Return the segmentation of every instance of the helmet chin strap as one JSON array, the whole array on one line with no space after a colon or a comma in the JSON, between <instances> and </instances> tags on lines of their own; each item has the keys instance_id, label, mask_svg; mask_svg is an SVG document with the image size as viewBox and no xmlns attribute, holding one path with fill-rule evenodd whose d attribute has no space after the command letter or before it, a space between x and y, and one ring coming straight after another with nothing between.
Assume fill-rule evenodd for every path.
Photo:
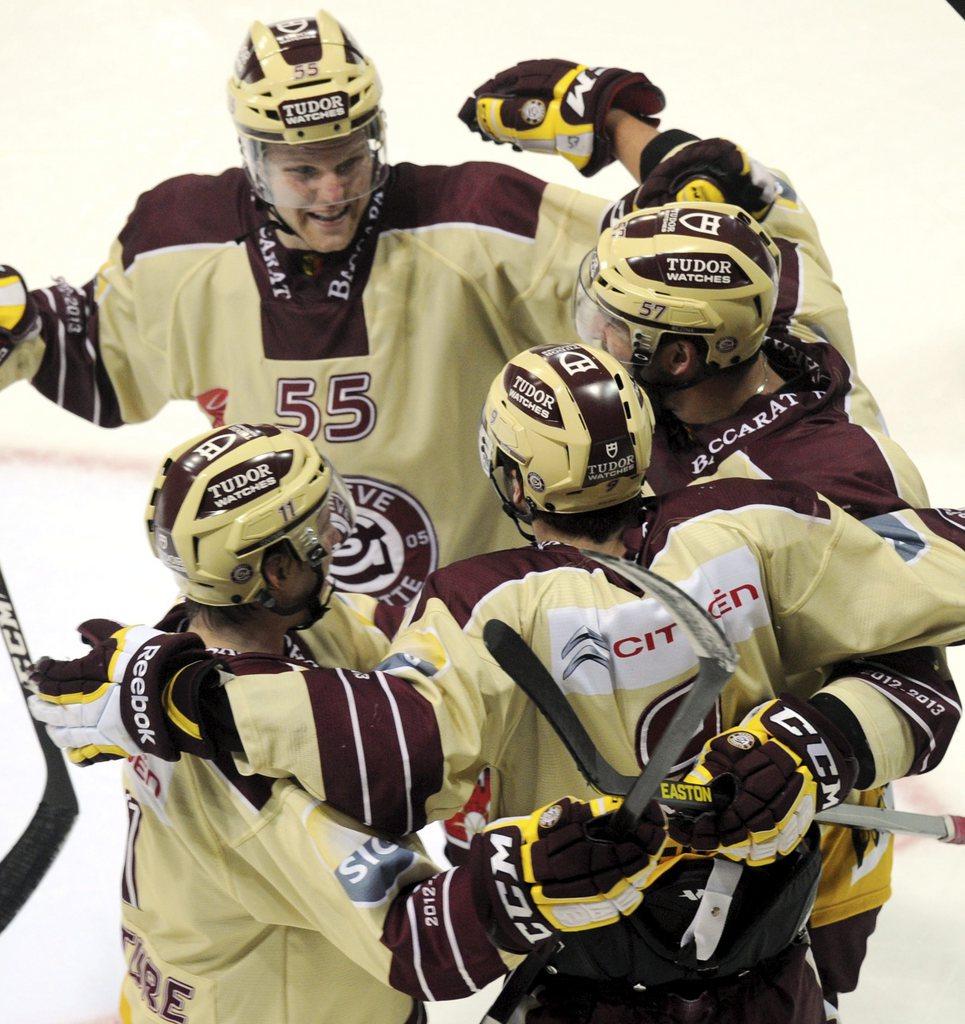
<instances>
[{"instance_id":1,"label":"helmet chin strap","mask_svg":"<svg viewBox=\"0 0 965 1024\"><path fill-rule=\"evenodd\" d=\"M520 535L530 544L537 544L534 533L527 533L523 528L523 524L531 524L532 518L526 518L501 489L495 477L494 472L490 471L489 478L500 500L503 512L511 519Z\"/></svg>"}]
</instances>

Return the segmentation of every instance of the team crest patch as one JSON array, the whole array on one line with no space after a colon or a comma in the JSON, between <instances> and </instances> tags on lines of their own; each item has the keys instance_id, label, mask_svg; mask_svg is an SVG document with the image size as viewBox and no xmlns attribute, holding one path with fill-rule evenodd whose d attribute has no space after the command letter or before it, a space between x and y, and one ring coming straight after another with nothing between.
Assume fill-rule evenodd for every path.
<instances>
[{"instance_id":1,"label":"team crest patch","mask_svg":"<svg viewBox=\"0 0 965 1024\"><path fill-rule=\"evenodd\" d=\"M438 567L438 541L432 522L422 505L404 489L369 477L347 475L344 480L357 506L357 525L354 534L339 547L333 559L332 574L338 590L369 594L390 604L404 604L417 594L425 577Z\"/></svg>"}]
</instances>

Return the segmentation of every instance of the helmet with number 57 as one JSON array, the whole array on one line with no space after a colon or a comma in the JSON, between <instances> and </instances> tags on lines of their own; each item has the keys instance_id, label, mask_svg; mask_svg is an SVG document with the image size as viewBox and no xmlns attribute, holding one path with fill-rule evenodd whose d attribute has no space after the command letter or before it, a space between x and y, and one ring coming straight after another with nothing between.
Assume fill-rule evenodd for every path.
<instances>
[{"instance_id":1,"label":"helmet with number 57","mask_svg":"<svg viewBox=\"0 0 965 1024\"><path fill-rule=\"evenodd\" d=\"M651 454L653 418L649 402L624 366L605 352L575 344L535 347L512 358L492 383L483 411L480 432L480 454L484 472L493 482L508 514L518 521L529 522L535 512L571 514L602 510L638 497ZM518 472L528 514L517 509L501 487L500 471L513 468Z\"/></svg>"},{"instance_id":2,"label":"helmet with number 57","mask_svg":"<svg viewBox=\"0 0 965 1024\"><path fill-rule=\"evenodd\" d=\"M156 557L175 574L182 592L193 601L207 606L233 606L257 601L270 607L261 563L267 551L284 542L294 557L315 569L321 586L328 555L355 527L355 507L338 473L303 435L270 425L237 424L212 430L176 447L167 455L157 477L145 514L148 535Z\"/></svg>"},{"instance_id":3,"label":"helmet with number 57","mask_svg":"<svg viewBox=\"0 0 965 1024\"><path fill-rule=\"evenodd\" d=\"M587 343L599 345L639 370L649 365L663 339L685 337L701 342L706 372L713 373L749 360L758 353L776 306L781 252L763 228L741 208L724 203L674 203L634 211L607 228L581 265L576 293L576 320L578 335Z\"/></svg>"}]
</instances>

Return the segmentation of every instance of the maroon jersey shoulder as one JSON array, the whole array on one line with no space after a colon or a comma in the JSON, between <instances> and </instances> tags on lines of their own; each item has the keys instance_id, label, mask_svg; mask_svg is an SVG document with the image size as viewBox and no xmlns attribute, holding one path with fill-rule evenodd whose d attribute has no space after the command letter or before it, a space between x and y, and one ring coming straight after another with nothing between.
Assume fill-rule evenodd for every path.
<instances>
[{"instance_id":1,"label":"maroon jersey shoulder","mask_svg":"<svg viewBox=\"0 0 965 1024\"><path fill-rule=\"evenodd\" d=\"M502 164L482 162L469 162L453 166L400 164L393 168L381 230L411 229L449 223L468 223L535 238L539 209L547 182Z\"/></svg>"},{"instance_id":2,"label":"maroon jersey shoulder","mask_svg":"<svg viewBox=\"0 0 965 1024\"><path fill-rule=\"evenodd\" d=\"M479 602L503 584L523 578L533 573L549 572L562 566L574 565L590 569L598 567L587 561L576 549L566 545L553 544L542 547L523 547L503 550L462 560L434 572L427 578L420 594L412 621L416 621L424 612L428 601L432 598L440 599L461 627L465 626Z\"/></svg>"},{"instance_id":3,"label":"maroon jersey shoulder","mask_svg":"<svg viewBox=\"0 0 965 1024\"><path fill-rule=\"evenodd\" d=\"M166 180L140 196L120 236L125 270L139 254L171 246L226 242L239 238L265 219L255 201L245 173L241 168L231 168L216 176L188 174Z\"/></svg>"}]
</instances>

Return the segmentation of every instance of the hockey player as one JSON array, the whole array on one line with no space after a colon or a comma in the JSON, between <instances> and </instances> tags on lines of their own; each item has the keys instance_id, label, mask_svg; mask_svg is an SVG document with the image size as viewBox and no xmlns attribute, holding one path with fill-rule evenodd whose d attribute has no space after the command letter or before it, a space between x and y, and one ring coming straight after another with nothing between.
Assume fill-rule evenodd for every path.
<instances>
[{"instance_id":1,"label":"hockey player","mask_svg":"<svg viewBox=\"0 0 965 1024\"><path fill-rule=\"evenodd\" d=\"M645 206L614 221L582 263L577 296L577 325L582 338L602 345L627 366L653 399L656 415L653 454L647 480L656 493L671 491L696 479L745 477L802 481L899 544L904 530L900 509L928 504L924 486L906 453L885 434L854 420L851 367L825 339L804 334L786 307L778 308L778 287L784 252L768 232L737 207L710 203L672 203L647 207L677 193L680 181L700 177L710 148L718 174L724 144L707 142L688 145L663 163L633 200ZM812 943L828 1001L837 1004L837 993L852 991L880 907L889 898L893 838L870 834L863 845L848 830L829 826L824 829L822 888L811 924ZM883 657L863 671L879 676L883 673L954 702L958 699L942 656L932 648ZM866 803L885 797L869 790Z\"/></svg>"},{"instance_id":2,"label":"hockey player","mask_svg":"<svg viewBox=\"0 0 965 1024\"><path fill-rule=\"evenodd\" d=\"M849 367L851 391L849 409L855 421L879 430L883 420L874 400L855 373L855 353L846 309L812 218L785 173L762 166L734 143L721 138L702 139L676 128L659 132L651 125L615 108L606 118L615 154L640 185L606 211L610 225L629 211L674 200L686 201L711 200L741 206L763 225L782 255L782 272L778 282L777 308L784 323L800 340L830 343ZM487 140L538 153L558 153L580 168L580 158L572 152L571 133L580 130L573 123L575 104L566 102L567 93L561 88L576 74L569 62L557 60L529 60L496 74L467 99L460 114L463 121ZM533 108L547 112L542 123L534 123Z\"/></svg>"},{"instance_id":3,"label":"hockey player","mask_svg":"<svg viewBox=\"0 0 965 1024\"><path fill-rule=\"evenodd\" d=\"M149 419L170 399L196 400L214 423L274 421L345 452L355 474L346 481L359 507L359 529L334 568L343 588L371 593L400 606L413 596L429 571L454 559L512 542L508 526L488 514L487 497L464 444L438 446L440 434L470 437L488 381L511 354L536 343L575 338L568 306L574 267L598 234L606 202L492 163L425 167L387 162L381 86L374 64L332 15L320 10L315 16L250 26L228 84L229 106L245 164L216 176L187 175L164 182L141 197L96 277L81 289L64 282L27 293L17 272L0 267L0 386L25 378L62 407L106 427ZM584 157L588 174L612 160L603 125L614 104L635 117L649 117L663 108L663 94L641 74L607 68L580 81ZM459 489L429 486L428 468L465 484ZM406 447L391 443L404 429Z\"/></svg>"},{"instance_id":4,"label":"hockey player","mask_svg":"<svg viewBox=\"0 0 965 1024\"><path fill-rule=\"evenodd\" d=\"M563 344L514 357L493 383L481 426L481 457L510 514L534 534L537 545L477 557L432 574L379 672L351 676L326 669L198 684L216 706L201 735L228 731L255 771L295 774L310 791L345 813L365 817L394 833L452 814L463 804L481 767L492 765L494 816L539 804L548 792L588 792L551 728L495 664L482 643L482 627L493 617L509 623L538 652L608 760L628 775L645 761L693 678L695 658L674 620L654 602L580 550L622 554L624 531L643 520L638 560L682 586L719 622L739 651L738 670L680 760L681 772L696 756L701 771L717 774L716 751L733 747L728 771L748 782L732 791L730 807L679 833L697 848L749 869L716 868L720 858L682 856L653 883L628 928L609 929L603 948L571 939L558 970L579 978L584 1004L566 1009L579 1020L686 1020L815 1022L825 1020L821 991L796 931L808 915L819 863L809 825L815 811L844 799L854 790L935 766L958 720L958 706L936 698L925 721L916 695L899 680L881 682L861 671L863 655L965 638L961 529L933 511L903 512L909 535L899 550L802 484L725 479L641 503L640 488L650 455L652 424L648 405L623 367L604 353ZM110 747L109 702L130 691L130 681L114 670L93 678L68 663L59 671L89 687L115 682L92 701L48 707L43 715L61 746ZM310 745L291 732L313 707L325 709ZM725 892L734 915L701 896L682 913L679 893ZM863 580L860 614L844 618L839 607ZM155 658L156 691L171 672ZM388 700L383 684L410 682ZM41 692L61 693L41 672ZM558 973L546 988L561 993Z\"/></svg>"},{"instance_id":5,"label":"hockey player","mask_svg":"<svg viewBox=\"0 0 965 1024\"><path fill-rule=\"evenodd\" d=\"M467 866L439 873L415 840L390 839L312 799L293 781L252 774L228 755L214 755L195 724L205 713L194 684L205 653L216 653L221 670L241 680L254 673L266 678L323 663L368 669L379 646L374 630L322 582L331 551L352 531L353 507L339 476L305 437L270 426L238 425L209 432L171 451L160 470L146 516L155 553L176 576L187 601L181 611L190 633L165 633L145 627L123 630L102 620L85 623L80 632L92 643L112 637L81 662L91 679L125 667L137 692L115 722L122 746L128 729L148 751L127 762L124 771L129 824L122 889L122 933L126 967L119 1014L124 1022L190 1021L195 1024L425 1021L422 1000L462 997L498 977L506 968L497 946L523 953L553 928L565 931L574 908L581 912L581 927L614 919L638 902L667 836L658 823L649 822L619 844L589 839L583 830L619 805L617 800L559 801L477 840ZM163 702L177 707L180 759L174 764L152 688L154 660L181 668ZM39 668L48 681L61 680L50 700L77 699L77 676L48 663ZM498 896L500 885L528 915L530 940L526 940ZM97 761L106 753L82 747L72 753L74 761ZM511 879L506 871L525 860L527 872ZM489 844L498 841L503 860L491 858ZM402 684L387 681L385 695Z\"/></svg>"},{"instance_id":6,"label":"hockey player","mask_svg":"<svg viewBox=\"0 0 965 1024\"><path fill-rule=\"evenodd\" d=\"M342 588L370 593L401 607L436 565L513 542L508 526L489 514L483 482L474 478L464 445L437 446L439 435L469 436L489 379L512 353L537 343L576 340L568 307L575 267L597 238L606 202L488 162L451 167L388 166L379 84L374 65L330 14L250 27L229 83L229 101L245 164L216 176L187 175L164 182L141 197L96 278L80 289L64 282L28 293L16 271L0 267L0 386L27 377L43 394L75 413L107 427L150 418L170 399L196 399L214 422L275 421L328 446L346 446L355 475L346 480L359 507L359 529L333 568ZM663 106L662 93L641 74L556 61L538 62L544 99L517 105L545 149L559 147L586 176L618 157L636 172L644 144L651 164L658 152L654 116ZM787 293L802 297L801 314L852 359L847 319L819 247L801 247L800 280L787 279ZM430 472L465 481L460 490L430 486ZM795 205L786 230L811 223L804 210ZM404 430L409 442L402 451L390 442ZM412 403L412 395L432 392L433 401Z\"/></svg>"}]
</instances>

